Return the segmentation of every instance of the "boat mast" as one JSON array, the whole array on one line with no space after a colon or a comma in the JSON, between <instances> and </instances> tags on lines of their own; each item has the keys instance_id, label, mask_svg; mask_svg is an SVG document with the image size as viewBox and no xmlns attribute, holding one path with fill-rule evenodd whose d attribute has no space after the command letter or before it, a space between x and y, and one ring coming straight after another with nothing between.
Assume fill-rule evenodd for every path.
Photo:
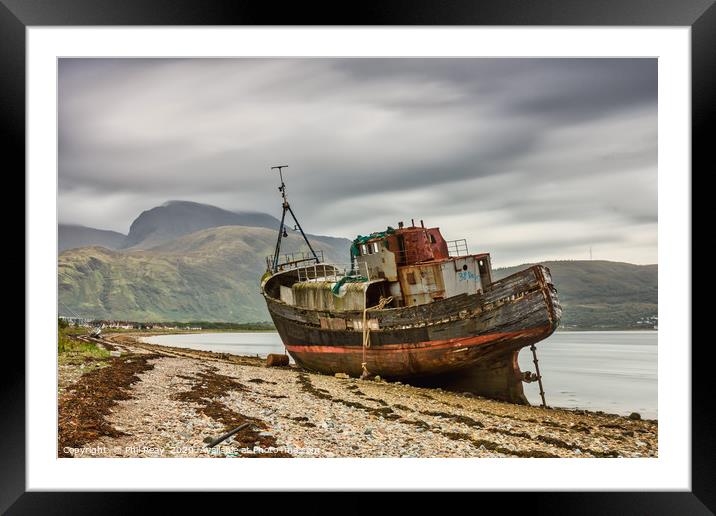
<instances>
[{"instance_id":1,"label":"boat mast","mask_svg":"<svg viewBox=\"0 0 716 516\"><path fill-rule=\"evenodd\" d=\"M303 238L311 252L317 264L320 262L318 256L314 250L304 232L287 199L286 188L282 175L282 168L288 168L288 165L272 166L271 170L278 169L281 182L281 186L277 188L281 192L282 198L282 214L272 265L272 272L277 272L282 237L288 237L284 224L287 210L289 212L295 223L295 227L299 230Z\"/></svg>"}]
</instances>

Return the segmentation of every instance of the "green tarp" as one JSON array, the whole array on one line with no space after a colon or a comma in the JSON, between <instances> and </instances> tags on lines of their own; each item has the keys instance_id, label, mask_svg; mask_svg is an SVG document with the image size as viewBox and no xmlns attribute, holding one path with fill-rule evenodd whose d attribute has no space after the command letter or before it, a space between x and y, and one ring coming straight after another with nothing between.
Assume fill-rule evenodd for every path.
<instances>
[{"instance_id":1,"label":"green tarp","mask_svg":"<svg viewBox=\"0 0 716 516\"><path fill-rule=\"evenodd\" d=\"M360 255L359 249L359 245L363 244L373 239L382 238L395 232L394 228L388 226L385 231L372 233L366 236L358 235L352 242L350 250L351 256L351 262L353 265L354 258ZM343 276L331 289L334 295L338 296L341 286L347 283L356 283L369 281L367 277L361 276Z\"/></svg>"},{"instance_id":2,"label":"green tarp","mask_svg":"<svg viewBox=\"0 0 716 516\"><path fill-rule=\"evenodd\" d=\"M342 285L346 283L356 283L369 281L367 277L361 276L343 276L332 288L331 290L334 296L339 296L339 292Z\"/></svg>"},{"instance_id":3,"label":"green tarp","mask_svg":"<svg viewBox=\"0 0 716 516\"><path fill-rule=\"evenodd\" d=\"M395 229L389 226L388 226L386 230L382 232L374 232L367 236L358 235L356 239L353 240L350 251L351 251L351 257L356 257L360 255L358 246L376 238L382 238L395 232Z\"/></svg>"}]
</instances>

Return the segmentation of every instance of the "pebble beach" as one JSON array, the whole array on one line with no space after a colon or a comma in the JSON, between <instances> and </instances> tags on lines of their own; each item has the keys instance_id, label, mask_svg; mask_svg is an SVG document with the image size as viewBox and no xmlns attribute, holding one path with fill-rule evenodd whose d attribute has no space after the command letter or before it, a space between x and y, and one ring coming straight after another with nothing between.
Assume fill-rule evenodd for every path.
<instances>
[{"instance_id":1,"label":"pebble beach","mask_svg":"<svg viewBox=\"0 0 716 516\"><path fill-rule=\"evenodd\" d=\"M118 334L105 336L99 344L113 352L111 359L59 368L59 432L58 453L59 457L204 457L208 458L375 457L469 457L568 458L657 457L658 421L603 413L513 405L472 395L411 386L400 383L312 374L295 366L267 367L264 360L212 352L187 350L143 343L134 335ZM245 428L211 448L208 443L246 422Z\"/></svg>"}]
</instances>

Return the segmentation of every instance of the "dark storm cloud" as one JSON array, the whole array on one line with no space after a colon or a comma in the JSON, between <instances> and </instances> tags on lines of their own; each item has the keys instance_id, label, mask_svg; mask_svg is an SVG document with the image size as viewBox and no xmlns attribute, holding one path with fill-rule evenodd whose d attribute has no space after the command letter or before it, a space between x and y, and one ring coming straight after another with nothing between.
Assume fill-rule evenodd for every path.
<instances>
[{"instance_id":1,"label":"dark storm cloud","mask_svg":"<svg viewBox=\"0 0 716 516\"><path fill-rule=\"evenodd\" d=\"M376 78L393 77L416 83L434 80L437 76L442 81L471 92L473 96L479 95L496 101L493 107L504 112L540 117L548 121L559 120L580 120L604 116L610 112L644 103L653 103L657 96L657 61L652 59L630 60L591 59L482 59L476 66L465 63L474 59L421 59L403 60L404 66L395 67L391 59L375 60L341 60L336 67L349 73L357 81ZM411 107L442 107L449 102L437 99L427 104L404 103ZM511 101L505 95L514 95Z\"/></svg>"},{"instance_id":2,"label":"dark storm cloud","mask_svg":"<svg viewBox=\"0 0 716 516\"><path fill-rule=\"evenodd\" d=\"M59 220L124 231L139 212L172 198L217 204L226 208L276 212L276 178L267 169L278 162L288 162L289 192L305 226L315 233L351 236L414 218L441 225L453 239L465 235L481 249L492 251L497 263L557 258L583 258L592 242L595 257L644 263L656 261L657 60L650 59L62 59L59 66Z\"/></svg>"}]
</instances>

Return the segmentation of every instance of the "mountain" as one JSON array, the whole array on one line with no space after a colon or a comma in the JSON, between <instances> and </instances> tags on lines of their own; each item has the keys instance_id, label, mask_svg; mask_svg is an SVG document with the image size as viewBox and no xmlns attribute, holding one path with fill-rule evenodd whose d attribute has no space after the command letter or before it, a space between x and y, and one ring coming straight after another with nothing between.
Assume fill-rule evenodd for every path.
<instances>
[{"instance_id":1,"label":"mountain","mask_svg":"<svg viewBox=\"0 0 716 516\"><path fill-rule=\"evenodd\" d=\"M636 265L627 263L593 260L577 261L549 261L541 263L550 269L563 308L562 325L565 329L603 330L610 329L650 329L656 324L658 316L658 265ZM525 268L533 264L524 264L518 266L496 269L493 274L495 279L500 279Z\"/></svg>"},{"instance_id":2,"label":"mountain","mask_svg":"<svg viewBox=\"0 0 716 516\"><path fill-rule=\"evenodd\" d=\"M124 247L131 248L147 249L165 242L208 228L224 226L244 226L270 228L274 230L281 224L279 220L268 214L256 212L234 212L209 205L186 201L170 201L162 205L143 212L135 219L131 225Z\"/></svg>"},{"instance_id":3,"label":"mountain","mask_svg":"<svg viewBox=\"0 0 716 516\"><path fill-rule=\"evenodd\" d=\"M254 212L234 212L208 205L184 201L171 201L140 214L132 224L128 235L81 226L59 225L59 306L89 318L153 321L203 320L229 322L253 322L268 319L268 314L258 288L259 277L265 270L265 256L273 253L279 220L267 214ZM550 261L542 263L550 268L563 308L562 327L566 329L627 329L652 328L658 321L658 266L604 261ZM342 238L308 235L315 249L324 250L326 262L348 263L350 241ZM290 231L281 252L308 251L298 233ZM494 270L494 279L500 279L532 264Z\"/></svg>"},{"instance_id":4,"label":"mountain","mask_svg":"<svg viewBox=\"0 0 716 516\"><path fill-rule=\"evenodd\" d=\"M259 278L265 269L265 257L273 252L276 234L275 229L238 226L225 226L202 230L148 249L120 250L92 247L65 251L59 255L59 298L62 305L85 317L142 321L180 321L199 320L237 322L268 320L268 314L258 288ZM656 322L657 306L658 266L602 261L550 261L542 263L550 268L563 308L562 327L566 329L650 329ZM346 239L314 237L310 239L314 248L324 250L326 261L347 262L350 242ZM291 232L284 242L284 253L308 249L299 237ZM495 279L500 279L532 264L493 270Z\"/></svg>"},{"instance_id":5,"label":"mountain","mask_svg":"<svg viewBox=\"0 0 716 516\"><path fill-rule=\"evenodd\" d=\"M58 224L58 253L68 249L90 246L100 246L112 249L116 249L121 247L125 244L126 235L113 231L97 229L80 225Z\"/></svg>"},{"instance_id":6,"label":"mountain","mask_svg":"<svg viewBox=\"0 0 716 516\"><path fill-rule=\"evenodd\" d=\"M259 292L259 278L266 269L265 256L273 254L277 229L240 226L224 226L200 230L149 249L113 250L95 246L68 250L59 255L58 287L60 306L68 308L82 317L139 321L182 321L197 320L239 322L250 322L270 319L264 301ZM349 262L349 240L326 237L309 237L313 247L324 251L326 260L342 263ZM282 246L282 252L307 251L307 247L300 236L290 231Z\"/></svg>"}]
</instances>

